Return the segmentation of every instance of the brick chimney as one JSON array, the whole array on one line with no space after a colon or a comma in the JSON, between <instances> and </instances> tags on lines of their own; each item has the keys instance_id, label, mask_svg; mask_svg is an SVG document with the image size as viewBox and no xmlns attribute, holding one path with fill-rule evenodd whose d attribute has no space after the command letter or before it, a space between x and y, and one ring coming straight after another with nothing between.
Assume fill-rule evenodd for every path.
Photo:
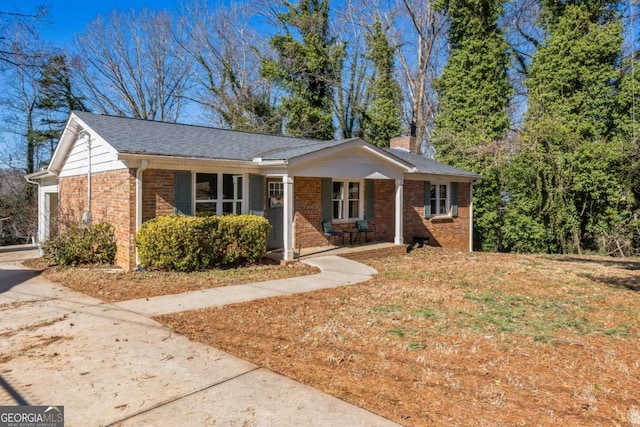
<instances>
[{"instance_id":1,"label":"brick chimney","mask_svg":"<svg viewBox=\"0 0 640 427\"><path fill-rule=\"evenodd\" d=\"M395 149L399 149L411 152L411 153L420 154L420 144L415 136L400 136L398 137L391 138L390 143L390 148Z\"/></svg>"}]
</instances>

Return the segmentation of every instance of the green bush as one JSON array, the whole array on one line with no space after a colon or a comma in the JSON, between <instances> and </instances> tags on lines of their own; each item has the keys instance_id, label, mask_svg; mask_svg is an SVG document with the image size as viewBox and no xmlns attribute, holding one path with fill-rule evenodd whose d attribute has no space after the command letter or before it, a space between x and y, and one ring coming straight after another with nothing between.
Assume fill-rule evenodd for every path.
<instances>
[{"instance_id":1,"label":"green bush","mask_svg":"<svg viewBox=\"0 0 640 427\"><path fill-rule=\"evenodd\" d=\"M137 233L136 242L141 266L180 271L192 271L232 264L255 262L266 254L266 243L270 230L270 225L266 219L251 215L227 215L222 217L212 216L162 216L145 222Z\"/></svg>"},{"instance_id":2,"label":"green bush","mask_svg":"<svg viewBox=\"0 0 640 427\"><path fill-rule=\"evenodd\" d=\"M50 259L56 264L64 266L73 266L83 264L102 264L109 265L114 263L117 249L115 236L113 227L109 224L97 224L90 227L73 227L61 234L48 240L43 247L46 257Z\"/></svg>"}]
</instances>

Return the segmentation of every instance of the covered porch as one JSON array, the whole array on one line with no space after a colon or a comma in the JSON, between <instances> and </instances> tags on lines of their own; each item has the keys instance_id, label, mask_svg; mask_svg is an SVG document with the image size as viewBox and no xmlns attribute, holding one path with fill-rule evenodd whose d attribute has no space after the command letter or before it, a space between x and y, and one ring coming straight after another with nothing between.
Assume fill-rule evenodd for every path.
<instances>
[{"instance_id":1,"label":"covered porch","mask_svg":"<svg viewBox=\"0 0 640 427\"><path fill-rule=\"evenodd\" d=\"M278 181L282 192L278 205L281 211L277 213L279 221L268 215L270 222L274 228L281 228L281 258L287 262L310 253L328 250L328 245L343 242L327 238L322 225L328 223L339 232L345 233L345 242L354 242L356 222L366 220L376 224L376 241L399 245L403 244L403 191L405 174L412 170L412 165L358 139L349 142L292 158L284 165L262 163L268 182ZM272 200L271 194L267 193L267 201Z\"/></svg>"}]
</instances>

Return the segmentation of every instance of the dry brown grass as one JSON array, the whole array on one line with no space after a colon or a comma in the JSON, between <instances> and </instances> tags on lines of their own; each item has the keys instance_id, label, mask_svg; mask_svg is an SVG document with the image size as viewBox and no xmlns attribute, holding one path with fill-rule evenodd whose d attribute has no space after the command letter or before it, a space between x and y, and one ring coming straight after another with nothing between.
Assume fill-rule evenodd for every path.
<instances>
[{"instance_id":1,"label":"dry brown grass","mask_svg":"<svg viewBox=\"0 0 640 427\"><path fill-rule=\"evenodd\" d=\"M402 257L371 261L380 274L365 284L158 317L159 321L183 334L313 386L405 425L581 425L639 425L640 359L637 354L640 342L640 260L587 257L534 256L445 252L427 248Z\"/></svg>"},{"instance_id":2,"label":"dry brown grass","mask_svg":"<svg viewBox=\"0 0 640 427\"><path fill-rule=\"evenodd\" d=\"M99 267L91 268L74 268L50 267L41 259L36 259L24 263L30 267L41 271L43 276L50 280L61 283L75 290L108 302L115 302L164 295L175 294L189 291L257 282L319 273L319 269L298 263L287 266L282 266L265 260L263 263L241 268L219 269L193 273L178 273L154 271L148 272L125 272L119 269Z\"/></svg>"}]
</instances>

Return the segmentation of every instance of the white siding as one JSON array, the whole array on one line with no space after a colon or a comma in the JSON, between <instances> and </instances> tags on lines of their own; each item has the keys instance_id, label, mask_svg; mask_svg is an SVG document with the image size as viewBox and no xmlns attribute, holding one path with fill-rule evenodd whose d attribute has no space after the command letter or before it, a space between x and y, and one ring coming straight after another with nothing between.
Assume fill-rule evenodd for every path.
<instances>
[{"instance_id":1,"label":"white siding","mask_svg":"<svg viewBox=\"0 0 640 427\"><path fill-rule=\"evenodd\" d=\"M91 172L94 173L122 169L128 168L123 162L117 160L117 151L99 136L91 134ZM89 135L85 133L77 138L64 163L59 175L61 177L83 175L88 173Z\"/></svg>"},{"instance_id":2,"label":"white siding","mask_svg":"<svg viewBox=\"0 0 640 427\"><path fill-rule=\"evenodd\" d=\"M381 174L392 179L399 179L403 178L403 171L396 166L384 161L378 157L366 150L357 148L353 148L348 150L317 159L311 160L302 164L295 164L291 169L289 173L294 176L330 177L341 178L362 179L376 173Z\"/></svg>"}]
</instances>

